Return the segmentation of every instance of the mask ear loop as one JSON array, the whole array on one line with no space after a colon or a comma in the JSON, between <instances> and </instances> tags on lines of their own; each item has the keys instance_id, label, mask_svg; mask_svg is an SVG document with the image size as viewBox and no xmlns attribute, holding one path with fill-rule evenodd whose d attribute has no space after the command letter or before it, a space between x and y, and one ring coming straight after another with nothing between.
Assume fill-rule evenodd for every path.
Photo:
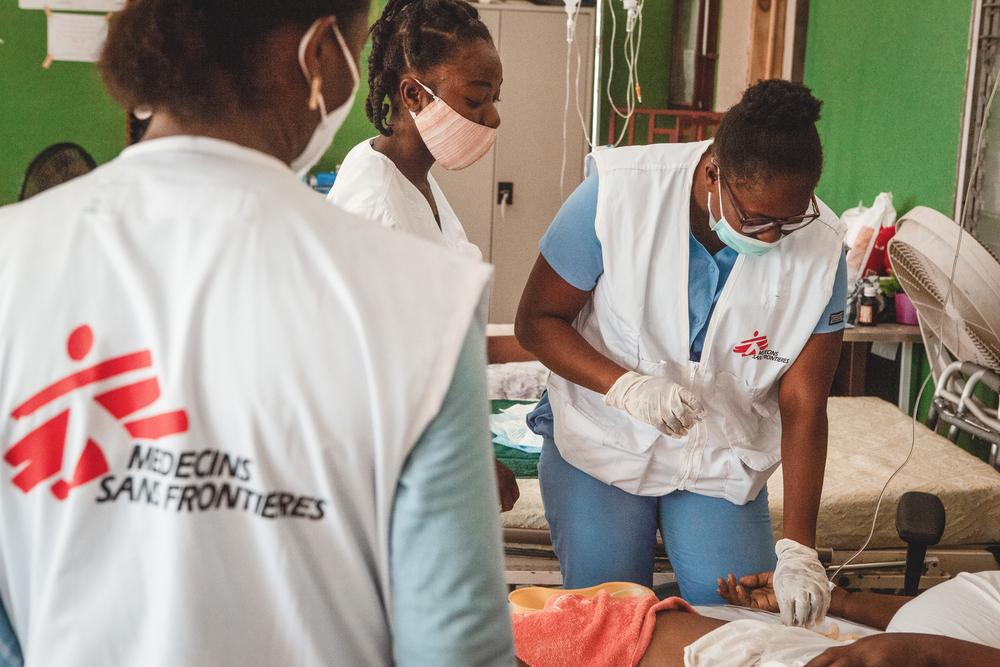
<instances>
[{"instance_id":1,"label":"mask ear loop","mask_svg":"<svg viewBox=\"0 0 1000 667\"><path fill-rule=\"evenodd\" d=\"M310 96L308 102L308 109L311 111L319 110L322 118L326 118L327 114L324 99L321 92L322 82L322 77L318 76L312 76L309 72L305 62L305 55L309 44L318 27L323 19L317 19L308 29L300 42L298 50L298 58L301 69L310 87Z\"/></svg>"},{"instance_id":2,"label":"mask ear loop","mask_svg":"<svg viewBox=\"0 0 1000 667\"><path fill-rule=\"evenodd\" d=\"M353 79L353 85L356 86L360 83L360 74L358 67L338 25L334 15L334 21L332 28Z\"/></svg>"},{"instance_id":3,"label":"mask ear loop","mask_svg":"<svg viewBox=\"0 0 1000 667\"><path fill-rule=\"evenodd\" d=\"M414 77L413 80L419 84L431 97L432 99L437 100L438 98L434 92L426 85Z\"/></svg>"},{"instance_id":4,"label":"mask ear loop","mask_svg":"<svg viewBox=\"0 0 1000 667\"><path fill-rule=\"evenodd\" d=\"M310 95L307 108L311 111L317 111L324 100L321 93L322 77L316 76L311 78ZM325 117L325 109L323 114Z\"/></svg>"},{"instance_id":5,"label":"mask ear loop","mask_svg":"<svg viewBox=\"0 0 1000 667\"><path fill-rule=\"evenodd\" d=\"M724 218L723 201L722 186L721 169L716 159L711 157L711 163L715 166L716 172L716 177L717 191L720 210L720 214L715 225L711 225L711 218L713 215L711 211L711 205L712 193L709 189L709 199L708 203L710 220L710 227L713 231Z\"/></svg>"},{"instance_id":6,"label":"mask ear loop","mask_svg":"<svg viewBox=\"0 0 1000 667\"><path fill-rule=\"evenodd\" d=\"M708 194L708 200L707 204L709 220L709 227L714 232L722 220L721 199L721 193L720 196L720 214L719 218L715 218L714 214L711 210L712 197L712 193L709 189Z\"/></svg>"},{"instance_id":7,"label":"mask ear loop","mask_svg":"<svg viewBox=\"0 0 1000 667\"><path fill-rule=\"evenodd\" d=\"M414 77L413 76L413 81L423 88L426 93L432 98L432 101L436 101L439 99L430 88ZM420 112L416 112L409 110L410 116L415 119ZM423 111L422 109L419 111Z\"/></svg>"}]
</instances>

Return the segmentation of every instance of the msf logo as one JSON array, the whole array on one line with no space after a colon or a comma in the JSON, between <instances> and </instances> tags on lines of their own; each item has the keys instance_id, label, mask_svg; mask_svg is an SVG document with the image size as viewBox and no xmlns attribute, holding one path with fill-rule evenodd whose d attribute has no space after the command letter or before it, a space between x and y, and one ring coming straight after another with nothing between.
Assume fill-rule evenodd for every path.
<instances>
[{"instance_id":1,"label":"msf logo","mask_svg":"<svg viewBox=\"0 0 1000 667\"><path fill-rule=\"evenodd\" d=\"M25 435L5 452L3 458L6 463L19 471L13 478L13 484L26 494L46 480L53 480L49 489L60 502L66 500L72 490L105 475L110 470L102 446L94 438L88 437L68 479L62 475L71 408L66 408ZM154 440L186 432L188 428L188 417L184 409L134 418L135 414L154 404L162 396L158 379L154 376L107 389L93 396L93 400L118 421L132 438ZM54 382L30 397L14 409L10 416L16 421L25 419L58 399L99 382L103 382L131 372L153 368L152 356L150 350L141 350L89 365ZM94 338L89 325L81 325L69 335L66 351L73 362L83 362L92 349Z\"/></svg>"},{"instance_id":2,"label":"msf logo","mask_svg":"<svg viewBox=\"0 0 1000 667\"><path fill-rule=\"evenodd\" d=\"M756 357L768 349L768 339L766 335L762 336L759 331L754 330L753 337L743 341L732 349L732 352L739 354L743 357Z\"/></svg>"}]
</instances>

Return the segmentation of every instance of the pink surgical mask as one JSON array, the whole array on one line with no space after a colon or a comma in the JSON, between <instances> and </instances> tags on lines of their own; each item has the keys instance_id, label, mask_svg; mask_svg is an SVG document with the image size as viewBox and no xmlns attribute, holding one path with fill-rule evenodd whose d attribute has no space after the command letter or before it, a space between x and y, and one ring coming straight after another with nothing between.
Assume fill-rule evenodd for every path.
<instances>
[{"instance_id":1,"label":"pink surgical mask","mask_svg":"<svg viewBox=\"0 0 1000 667\"><path fill-rule=\"evenodd\" d=\"M426 146L435 160L448 170L459 170L468 167L483 157L495 143L497 130L474 122L461 115L433 93L426 85L417 81L434 100L418 114L410 111L418 131Z\"/></svg>"}]
</instances>

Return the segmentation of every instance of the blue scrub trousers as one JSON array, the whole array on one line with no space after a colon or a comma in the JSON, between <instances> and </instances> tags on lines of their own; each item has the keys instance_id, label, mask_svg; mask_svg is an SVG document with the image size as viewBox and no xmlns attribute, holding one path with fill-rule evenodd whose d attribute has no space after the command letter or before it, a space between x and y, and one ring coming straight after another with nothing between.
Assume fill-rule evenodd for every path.
<instances>
[{"instance_id":1,"label":"blue scrub trousers","mask_svg":"<svg viewBox=\"0 0 1000 667\"><path fill-rule=\"evenodd\" d=\"M661 531L683 598L693 604L720 604L724 602L717 593L716 579L731 572L738 576L773 570L776 564L766 486L754 501L740 507L724 499L705 496L686 491L677 491L660 497L638 496L604 483L567 463L561 456L553 440L546 436L539 463L539 478L546 518L550 527L554 549L559 560L565 588L583 588L610 581L628 581L652 587L657 527Z\"/></svg>"}]
</instances>

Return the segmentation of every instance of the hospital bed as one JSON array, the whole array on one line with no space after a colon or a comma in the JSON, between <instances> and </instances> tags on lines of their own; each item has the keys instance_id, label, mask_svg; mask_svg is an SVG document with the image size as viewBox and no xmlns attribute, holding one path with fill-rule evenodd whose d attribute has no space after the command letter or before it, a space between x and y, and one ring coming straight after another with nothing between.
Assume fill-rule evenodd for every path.
<instances>
[{"instance_id":1,"label":"hospital bed","mask_svg":"<svg viewBox=\"0 0 1000 667\"><path fill-rule=\"evenodd\" d=\"M896 532L895 509L903 492L920 491L936 494L944 504L948 523L940 543L927 552L922 589L947 579L958 572L997 569L1000 563L1000 472L901 412L895 405L874 397L833 397L828 404L830 431L827 470L817 528L817 545L822 559L832 570L846 561L862 545L871 527L874 508L882 486L906 456L914 428L917 432L914 456L888 488L869 549L840 573L837 583L847 587L874 590L895 590L903 587L906 546ZM520 498L512 511L502 514L507 560L507 580L510 585L562 585L557 561L554 557L537 479L519 479ZM524 393L540 390L544 371L523 362L513 374L507 364L491 365L491 390L495 398L529 398ZM776 538L781 537L783 510L782 474L780 468L768 482L769 504ZM661 546L653 585L673 581L668 556ZM496 395L506 387L522 392L521 396ZM524 376L520 382L511 379L519 373Z\"/></svg>"}]
</instances>

